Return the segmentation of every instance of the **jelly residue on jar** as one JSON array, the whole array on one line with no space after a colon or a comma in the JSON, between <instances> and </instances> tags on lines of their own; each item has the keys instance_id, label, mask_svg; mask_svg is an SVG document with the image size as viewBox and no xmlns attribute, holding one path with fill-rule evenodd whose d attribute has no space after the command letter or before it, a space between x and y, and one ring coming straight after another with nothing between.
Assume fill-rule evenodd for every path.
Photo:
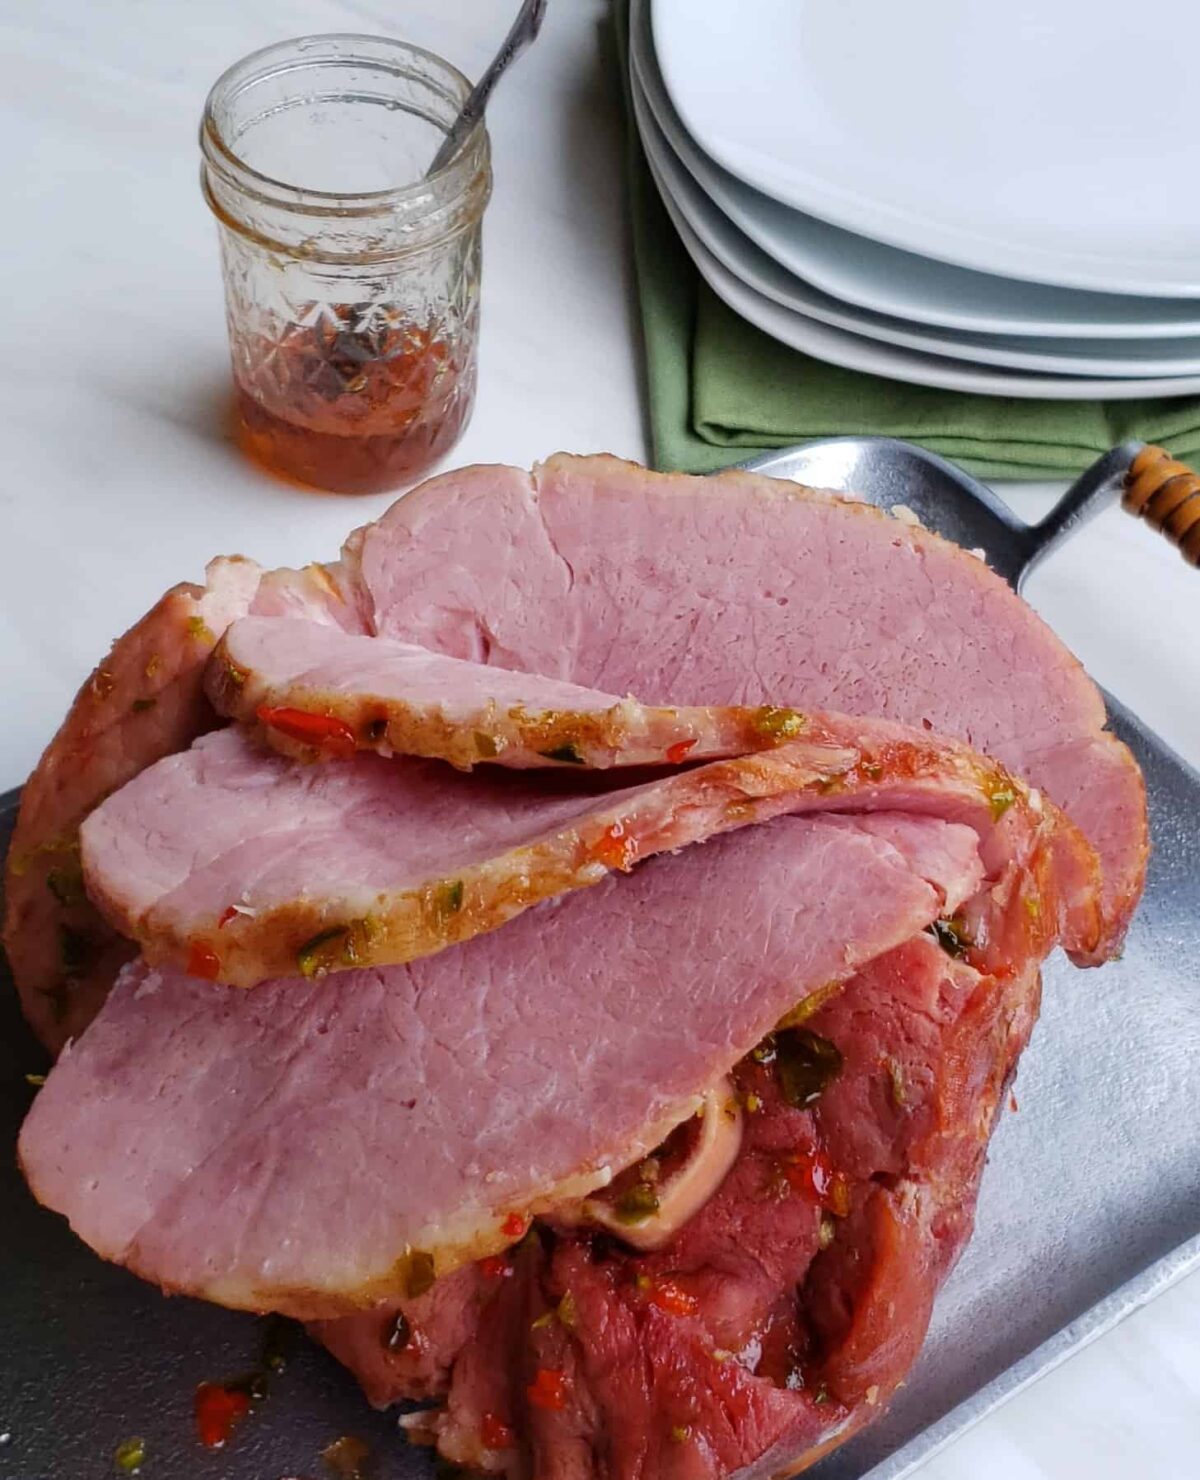
<instances>
[{"instance_id":1,"label":"jelly residue on jar","mask_svg":"<svg viewBox=\"0 0 1200 1480\"><path fill-rule=\"evenodd\" d=\"M276 339L244 336L233 354L238 435L244 450L263 466L311 486L342 493L368 493L388 490L418 478L456 444L474 404L475 372L470 333L445 336L379 304L313 306L300 322L289 322Z\"/></svg>"}]
</instances>

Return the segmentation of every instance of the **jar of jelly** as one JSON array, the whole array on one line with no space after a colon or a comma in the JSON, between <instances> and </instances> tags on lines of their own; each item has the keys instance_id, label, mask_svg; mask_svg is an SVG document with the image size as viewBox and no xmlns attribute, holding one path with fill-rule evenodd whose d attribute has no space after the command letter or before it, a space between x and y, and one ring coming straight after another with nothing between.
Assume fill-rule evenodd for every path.
<instances>
[{"instance_id":1,"label":"jar of jelly","mask_svg":"<svg viewBox=\"0 0 1200 1480\"><path fill-rule=\"evenodd\" d=\"M480 123L452 162L429 179L424 173L470 90L466 78L443 59L397 40L341 34L306 37L270 46L233 65L216 83L207 100L201 130L203 191L219 225L239 436L246 450L261 463L304 484L345 494L389 490L416 480L455 445L469 418L475 396L481 262L481 221L492 188L487 130Z\"/></svg>"}]
</instances>

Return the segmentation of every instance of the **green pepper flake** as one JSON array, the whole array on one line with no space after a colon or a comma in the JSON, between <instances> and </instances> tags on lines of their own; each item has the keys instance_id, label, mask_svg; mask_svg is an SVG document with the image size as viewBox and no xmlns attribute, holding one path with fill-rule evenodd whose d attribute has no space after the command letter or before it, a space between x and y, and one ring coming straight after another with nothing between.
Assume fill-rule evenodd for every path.
<instances>
[{"instance_id":1,"label":"green pepper flake","mask_svg":"<svg viewBox=\"0 0 1200 1480\"><path fill-rule=\"evenodd\" d=\"M412 1329L410 1321L402 1311L396 1314L394 1321L390 1323L385 1333L384 1345L389 1351L396 1352L402 1351L408 1347L412 1337Z\"/></svg>"},{"instance_id":2,"label":"green pepper flake","mask_svg":"<svg viewBox=\"0 0 1200 1480\"><path fill-rule=\"evenodd\" d=\"M1023 902L1026 912L1030 919L1035 921L1039 919L1041 914L1041 902L1039 896L1034 893L1028 893L1023 898Z\"/></svg>"},{"instance_id":3,"label":"green pepper flake","mask_svg":"<svg viewBox=\"0 0 1200 1480\"><path fill-rule=\"evenodd\" d=\"M225 665L227 678L232 685L238 688L242 688L246 682L247 672L227 658Z\"/></svg>"},{"instance_id":4,"label":"green pepper flake","mask_svg":"<svg viewBox=\"0 0 1200 1480\"><path fill-rule=\"evenodd\" d=\"M960 915L936 920L927 929L934 937L945 953L955 960L964 956L973 943L969 935L965 920Z\"/></svg>"},{"instance_id":5,"label":"green pepper flake","mask_svg":"<svg viewBox=\"0 0 1200 1480\"><path fill-rule=\"evenodd\" d=\"M1017 801L1017 794L1011 785L1000 785L985 791L989 804L991 814L993 821L999 821L1003 816Z\"/></svg>"},{"instance_id":6,"label":"green pepper flake","mask_svg":"<svg viewBox=\"0 0 1200 1480\"><path fill-rule=\"evenodd\" d=\"M576 1301L572 1293L568 1290L564 1294L559 1303L556 1312L559 1322L568 1329L574 1329L577 1323L578 1314Z\"/></svg>"},{"instance_id":7,"label":"green pepper flake","mask_svg":"<svg viewBox=\"0 0 1200 1480\"><path fill-rule=\"evenodd\" d=\"M586 764L584 757L578 748L574 743L568 743L550 750L540 752L544 758L575 765L582 765Z\"/></svg>"},{"instance_id":8,"label":"green pepper flake","mask_svg":"<svg viewBox=\"0 0 1200 1480\"><path fill-rule=\"evenodd\" d=\"M48 888L58 902L66 908L83 902L85 894L81 867L76 861L64 867L50 869L45 879Z\"/></svg>"},{"instance_id":9,"label":"green pepper flake","mask_svg":"<svg viewBox=\"0 0 1200 1480\"><path fill-rule=\"evenodd\" d=\"M751 1058L756 1062L763 1065L768 1065L774 1062L777 1054L777 1048L774 1035L769 1033L751 1052Z\"/></svg>"},{"instance_id":10,"label":"green pepper flake","mask_svg":"<svg viewBox=\"0 0 1200 1480\"><path fill-rule=\"evenodd\" d=\"M157 654L152 654L144 668L144 673L147 678L154 678L159 671L162 665L162 658Z\"/></svg>"},{"instance_id":11,"label":"green pepper flake","mask_svg":"<svg viewBox=\"0 0 1200 1480\"><path fill-rule=\"evenodd\" d=\"M38 1089L46 1083L46 1075L37 1073L28 1073L24 1076L27 1084Z\"/></svg>"},{"instance_id":12,"label":"green pepper flake","mask_svg":"<svg viewBox=\"0 0 1200 1480\"><path fill-rule=\"evenodd\" d=\"M776 740L784 740L793 737L803 729L806 723L805 716L796 710L771 706L763 706L756 713L753 720L753 729L761 736Z\"/></svg>"},{"instance_id":13,"label":"green pepper flake","mask_svg":"<svg viewBox=\"0 0 1200 1480\"><path fill-rule=\"evenodd\" d=\"M556 1318L556 1313L553 1309L549 1309L544 1312L531 1323L530 1331L537 1331L549 1328Z\"/></svg>"},{"instance_id":14,"label":"green pepper flake","mask_svg":"<svg viewBox=\"0 0 1200 1480\"><path fill-rule=\"evenodd\" d=\"M889 1057L886 1061L891 1096L894 1106L898 1109L903 1108L907 1102L907 1091L902 1068L899 1062L894 1058Z\"/></svg>"},{"instance_id":15,"label":"green pepper flake","mask_svg":"<svg viewBox=\"0 0 1200 1480\"><path fill-rule=\"evenodd\" d=\"M215 643L216 639L210 628L200 616L191 616L186 623L186 631L190 637L210 643Z\"/></svg>"},{"instance_id":16,"label":"green pepper flake","mask_svg":"<svg viewBox=\"0 0 1200 1480\"><path fill-rule=\"evenodd\" d=\"M814 1404L824 1405L830 1401L830 1396L828 1390L825 1385L821 1385L814 1394L813 1399Z\"/></svg>"},{"instance_id":17,"label":"green pepper flake","mask_svg":"<svg viewBox=\"0 0 1200 1480\"><path fill-rule=\"evenodd\" d=\"M332 969L343 955L351 938L350 927L336 926L319 933L302 946L297 955L297 965L300 972L305 978L311 979Z\"/></svg>"},{"instance_id":18,"label":"green pepper flake","mask_svg":"<svg viewBox=\"0 0 1200 1480\"><path fill-rule=\"evenodd\" d=\"M807 996L777 1023L776 1033L800 1026L814 1015L841 990L842 983L836 980L825 983Z\"/></svg>"},{"instance_id":19,"label":"green pepper flake","mask_svg":"<svg viewBox=\"0 0 1200 1480\"><path fill-rule=\"evenodd\" d=\"M138 714L149 712L156 707L157 701L156 697L147 697L134 700L131 706L131 712Z\"/></svg>"},{"instance_id":20,"label":"green pepper flake","mask_svg":"<svg viewBox=\"0 0 1200 1480\"><path fill-rule=\"evenodd\" d=\"M407 1298L414 1299L427 1292L435 1284L436 1274L434 1255L422 1250L414 1250L409 1248L397 1263L396 1268Z\"/></svg>"},{"instance_id":21,"label":"green pepper flake","mask_svg":"<svg viewBox=\"0 0 1200 1480\"><path fill-rule=\"evenodd\" d=\"M464 882L461 878L445 884L440 891L438 901L438 910L441 915L446 918L452 917L461 911L464 899Z\"/></svg>"},{"instance_id":22,"label":"green pepper flake","mask_svg":"<svg viewBox=\"0 0 1200 1480\"><path fill-rule=\"evenodd\" d=\"M836 1225L833 1218L827 1214L823 1213L821 1219L818 1236L819 1248L823 1250L827 1249L833 1241L836 1230Z\"/></svg>"},{"instance_id":23,"label":"green pepper flake","mask_svg":"<svg viewBox=\"0 0 1200 1480\"><path fill-rule=\"evenodd\" d=\"M779 1035L776 1073L782 1094L787 1102L797 1108L806 1108L814 1104L842 1070L844 1062L842 1053L831 1041L807 1029L789 1029Z\"/></svg>"},{"instance_id":24,"label":"green pepper flake","mask_svg":"<svg viewBox=\"0 0 1200 1480\"><path fill-rule=\"evenodd\" d=\"M92 687L94 692L99 699L104 700L110 697L115 687L115 679L110 670L100 666L94 673L92 679Z\"/></svg>"},{"instance_id":25,"label":"green pepper flake","mask_svg":"<svg viewBox=\"0 0 1200 1480\"><path fill-rule=\"evenodd\" d=\"M691 1427L687 1425L673 1425L670 1431L670 1435L672 1443L681 1444L685 1443L690 1439L692 1432Z\"/></svg>"},{"instance_id":26,"label":"green pepper flake","mask_svg":"<svg viewBox=\"0 0 1200 1480\"><path fill-rule=\"evenodd\" d=\"M121 1442L114 1451L113 1460L115 1468L123 1474L139 1474L146 1457L146 1441L140 1437L132 1437Z\"/></svg>"},{"instance_id":27,"label":"green pepper flake","mask_svg":"<svg viewBox=\"0 0 1200 1480\"><path fill-rule=\"evenodd\" d=\"M659 1211L660 1205L659 1198L652 1185L640 1182L627 1189L616 1202L615 1209L618 1221L626 1225L635 1225L645 1222Z\"/></svg>"}]
</instances>

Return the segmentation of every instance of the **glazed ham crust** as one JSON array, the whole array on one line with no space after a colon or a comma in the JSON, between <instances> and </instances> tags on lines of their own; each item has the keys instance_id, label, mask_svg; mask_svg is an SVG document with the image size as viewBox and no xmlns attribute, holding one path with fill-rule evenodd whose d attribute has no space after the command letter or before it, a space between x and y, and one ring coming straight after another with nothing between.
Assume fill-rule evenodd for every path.
<instances>
[{"instance_id":1,"label":"glazed ham crust","mask_svg":"<svg viewBox=\"0 0 1200 1480\"><path fill-rule=\"evenodd\" d=\"M84 879L91 898L122 933L138 941L149 961L246 988L265 980L414 960L497 927L537 901L588 885L651 856L786 813L900 811L939 816L975 827L989 868L996 854L1045 830L1063 850L1059 886L1063 936L1073 949L1089 950L1096 938L1095 870L1089 849L1071 823L995 766L959 745L886 723L788 712L799 736L765 752L714 763L617 791L597 793L574 779L535 773L467 777L432 762L362 755L328 766L301 766L258 748L236 730L220 732L146 770L91 814L81 832Z\"/></svg>"}]
</instances>

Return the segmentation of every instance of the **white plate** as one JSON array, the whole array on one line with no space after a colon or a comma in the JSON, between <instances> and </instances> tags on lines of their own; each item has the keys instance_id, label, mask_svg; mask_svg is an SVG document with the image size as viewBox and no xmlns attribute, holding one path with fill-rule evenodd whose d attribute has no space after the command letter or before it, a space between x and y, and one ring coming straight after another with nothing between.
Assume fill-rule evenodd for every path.
<instances>
[{"instance_id":1,"label":"white plate","mask_svg":"<svg viewBox=\"0 0 1200 1480\"><path fill-rule=\"evenodd\" d=\"M777 303L749 287L723 265L692 230L656 173L654 163L647 159L671 219L693 261L708 285L733 311L775 339L828 363L912 384L1003 397L1062 400L1123 400L1200 394L1200 377L1134 380L1026 374L987 368L876 342L817 321Z\"/></svg>"},{"instance_id":2,"label":"white plate","mask_svg":"<svg viewBox=\"0 0 1200 1480\"><path fill-rule=\"evenodd\" d=\"M658 182L700 240L726 269L759 294L821 323L904 348L970 362L1041 373L1129 378L1200 376L1200 340L1157 341L1037 340L965 334L915 326L837 301L799 280L742 234L709 199L673 152L654 118L637 77L632 76L631 87L636 125Z\"/></svg>"},{"instance_id":3,"label":"white plate","mask_svg":"<svg viewBox=\"0 0 1200 1480\"><path fill-rule=\"evenodd\" d=\"M1158 296L1200 296L1200 140L1191 85L1171 73L1170 59L1200 55L1200 6L1193 0L907 0L653 0L654 38L667 89L687 128L704 150L735 175L796 209L894 246L986 272L1085 289ZM1168 74L1158 81L1151 61L1163 48Z\"/></svg>"},{"instance_id":4,"label":"white plate","mask_svg":"<svg viewBox=\"0 0 1200 1480\"><path fill-rule=\"evenodd\" d=\"M941 263L887 246L790 209L742 182L704 154L684 128L668 96L653 51L648 0L632 0L631 55L647 101L671 147L708 196L761 249L814 288L845 303L912 322L976 333L1084 338L1168 338L1200 335L1200 304L1190 300L1158 300L1053 287L990 275Z\"/></svg>"}]
</instances>

